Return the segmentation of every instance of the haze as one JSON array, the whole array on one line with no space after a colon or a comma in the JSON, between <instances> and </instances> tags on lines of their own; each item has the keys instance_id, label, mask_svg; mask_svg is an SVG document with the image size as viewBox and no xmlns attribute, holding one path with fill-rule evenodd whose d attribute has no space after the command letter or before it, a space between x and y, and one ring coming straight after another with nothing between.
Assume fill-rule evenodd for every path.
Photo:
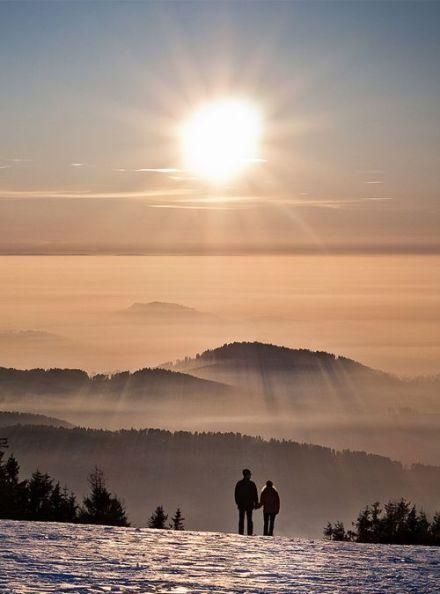
<instances>
[{"instance_id":1,"label":"haze","mask_svg":"<svg viewBox=\"0 0 440 594\"><path fill-rule=\"evenodd\" d=\"M0 65L2 72L0 112L0 412L42 414L71 423L114 430L123 427L233 431L377 453L406 462L438 463L440 448L438 437L440 364L440 65L439 2L268 2L0 2ZM23 437L31 452L39 453L37 429L34 443ZM226 458L216 450L217 464L239 464ZM374 460L384 483L387 465ZM362 469L363 454L352 458ZM428 497L439 496L433 482ZM65 466L59 450L56 461Z\"/></svg>"},{"instance_id":2,"label":"haze","mask_svg":"<svg viewBox=\"0 0 440 594\"><path fill-rule=\"evenodd\" d=\"M78 367L91 371L108 371L140 368L191 355L233 340L259 340L289 346L325 350L353 358L373 367L403 375L439 374L440 336L440 269L438 256L339 256L125 257L54 257L1 257L0 274L2 279L0 352L2 365L20 367ZM156 301L172 303L194 308L199 312L212 315L187 318L170 314L127 315L126 310L135 303L147 303ZM30 330L42 333L25 334Z\"/></svg>"}]
</instances>

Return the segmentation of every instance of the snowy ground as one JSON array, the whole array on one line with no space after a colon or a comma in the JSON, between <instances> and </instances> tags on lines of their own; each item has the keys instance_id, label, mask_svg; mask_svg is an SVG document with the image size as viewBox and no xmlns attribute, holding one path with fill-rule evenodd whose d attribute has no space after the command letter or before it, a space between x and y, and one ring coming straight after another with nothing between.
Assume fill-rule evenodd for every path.
<instances>
[{"instance_id":1,"label":"snowy ground","mask_svg":"<svg viewBox=\"0 0 440 594\"><path fill-rule=\"evenodd\" d=\"M70 593L166 593L181 594L230 593L323 594L440 593L440 549L419 547L396 547L331 543L282 538L246 537L225 534L157 531L145 529L130 529L0 521L0 593Z\"/></svg>"}]
</instances>

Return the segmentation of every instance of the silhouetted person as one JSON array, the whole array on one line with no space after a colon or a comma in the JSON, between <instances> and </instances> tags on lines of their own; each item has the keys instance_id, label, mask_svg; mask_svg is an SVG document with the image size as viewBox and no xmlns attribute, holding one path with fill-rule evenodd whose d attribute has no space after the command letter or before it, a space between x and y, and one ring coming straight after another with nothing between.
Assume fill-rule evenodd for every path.
<instances>
[{"instance_id":1,"label":"silhouetted person","mask_svg":"<svg viewBox=\"0 0 440 594\"><path fill-rule=\"evenodd\" d=\"M252 517L253 511L258 505L258 492L255 483L249 479L251 479L251 471L248 469L243 469L243 479L237 482L235 489L235 499L239 512L239 534L244 535L244 527L245 515L247 520L247 535L253 535L253 524Z\"/></svg>"},{"instance_id":2,"label":"silhouetted person","mask_svg":"<svg viewBox=\"0 0 440 594\"><path fill-rule=\"evenodd\" d=\"M280 500L278 492L274 487L272 481L268 480L262 490L260 498L260 507L263 507L264 527L264 536L273 536L275 516L279 513L280 507Z\"/></svg>"}]
</instances>

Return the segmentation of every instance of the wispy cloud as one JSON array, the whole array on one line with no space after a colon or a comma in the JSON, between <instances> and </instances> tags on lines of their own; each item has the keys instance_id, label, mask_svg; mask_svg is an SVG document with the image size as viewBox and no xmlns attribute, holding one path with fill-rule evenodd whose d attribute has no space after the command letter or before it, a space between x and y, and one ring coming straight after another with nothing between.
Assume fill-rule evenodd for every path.
<instances>
[{"instance_id":1,"label":"wispy cloud","mask_svg":"<svg viewBox=\"0 0 440 594\"><path fill-rule=\"evenodd\" d=\"M32 159L24 158L6 158L8 159L3 159L3 160L8 162L17 164L22 163L27 163L32 162Z\"/></svg>"},{"instance_id":2,"label":"wispy cloud","mask_svg":"<svg viewBox=\"0 0 440 594\"><path fill-rule=\"evenodd\" d=\"M131 171L137 172L158 173L163 173L167 174L172 173L177 173L182 172L182 170L177 168L139 168L141 169L136 169Z\"/></svg>"},{"instance_id":3,"label":"wispy cloud","mask_svg":"<svg viewBox=\"0 0 440 594\"><path fill-rule=\"evenodd\" d=\"M180 204L176 203L174 204L150 204L149 207L153 208L172 209L195 210L232 210L235 208L229 205L209 204Z\"/></svg>"},{"instance_id":4,"label":"wispy cloud","mask_svg":"<svg viewBox=\"0 0 440 594\"><path fill-rule=\"evenodd\" d=\"M75 163L70 163L70 167L79 168L85 167L88 164L79 162L73 162Z\"/></svg>"},{"instance_id":5,"label":"wispy cloud","mask_svg":"<svg viewBox=\"0 0 440 594\"><path fill-rule=\"evenodd\" d=\"M161 189L137 191L94 192L87 190L74 191L61 189L39 190L0 190L0 199L41 199L48 198L71 199L146 199L151 198L181 196L197 194L197 191L190 188L165 188Z\"/></svg>"},{"instance_id":6,"label":"wispy cloud","mask_svg":"<svg viewBox=\"0 0 440 594\"><path fill-rule=\"evenodd\" d=\"M383 184L383 181L377 180L373 180L371 181L367 181L364 183L371 184Z\"/></svg>"}]
</instances>

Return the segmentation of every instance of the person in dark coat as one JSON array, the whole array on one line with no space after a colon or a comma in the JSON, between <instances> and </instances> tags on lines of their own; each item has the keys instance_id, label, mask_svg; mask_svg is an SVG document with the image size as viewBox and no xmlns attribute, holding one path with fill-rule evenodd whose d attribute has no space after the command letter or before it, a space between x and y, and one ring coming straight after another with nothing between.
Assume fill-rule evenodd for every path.
<instances>
[{"instance_id":1,"label":"person in dark coat","mask_svg":"<svg viewBox=\"0 0 440 594\"><path fill-rule=\"evenodd\" d=\"M258 507L258 491L255 484L251 479L251 471L248 469L243 469L243 479L237 482L235 489L235 499L239 512L239 534L244 535L244 529L245 515L247 520L247 535L253 535L253 522L252 518L253 510Z\"/></svg>"},{"instance_id":2,"label":"person in dark coat","mask_svg":"<svg viewBox=\"0 0 440 594\"><path fill-rule=\"evenodd\" d=\"M264 529L264 536L273 536L275 516L280 512L280 498L277 491L273 485L272 481L268 480L260 495L260 502L259 507L263 507Z\"/></svg>"}]
</instances>

